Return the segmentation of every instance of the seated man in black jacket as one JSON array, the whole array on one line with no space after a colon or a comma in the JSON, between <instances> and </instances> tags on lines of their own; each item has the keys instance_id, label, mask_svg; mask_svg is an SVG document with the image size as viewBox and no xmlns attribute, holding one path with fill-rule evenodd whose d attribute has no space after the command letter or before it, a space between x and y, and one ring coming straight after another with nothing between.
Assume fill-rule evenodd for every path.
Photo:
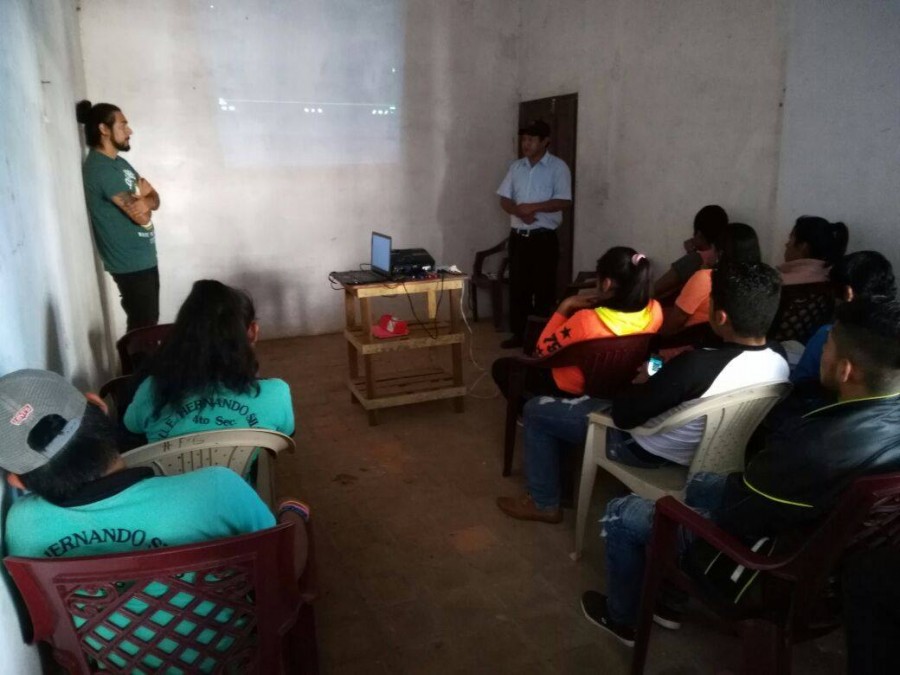
<instances>
[{"instance_id":1,"label":"seated man in black jacket","mask_svg":"<svg viewBox=\"0 0 900 675\"><path fill-rule=\"evenodd\" d=\"M687 487L686 502L731 533L746 539L784 534L827 515L850 484L861 475L900 471L900 305L896 301L876 303L861 300L839 307L836 322L824 349L820 370L821 384L836 392L838 402L785 422L768 437L764 449L752 458L744 472L730 475L696 474ZM607 596L591 590L582 596L582 607L586 617L627 645L633 645L645 560L645 546L651 533L654 503L633 495L609 501L603 521L606 544ZM660 625L677 629L677 620L658 611Z\"/></svg>"}]
</instances>

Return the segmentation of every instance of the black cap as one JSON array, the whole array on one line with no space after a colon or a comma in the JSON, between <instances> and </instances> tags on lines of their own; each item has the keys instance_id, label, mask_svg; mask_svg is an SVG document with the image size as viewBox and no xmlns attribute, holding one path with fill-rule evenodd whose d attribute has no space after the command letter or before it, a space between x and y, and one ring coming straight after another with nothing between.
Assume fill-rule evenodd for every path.
<instances>
[{"instance_id":1,"label":"black cap","mask_svg":"<svg viewBox=\"0 0 900 675\"><path fill-rule=\"evenodd\" d=\"M551 134L550 126L542 120L534 120L527 126L519 129L519 135L526 135L538 137L542 139L549 137Z\"/></svg>"}]
</instances>

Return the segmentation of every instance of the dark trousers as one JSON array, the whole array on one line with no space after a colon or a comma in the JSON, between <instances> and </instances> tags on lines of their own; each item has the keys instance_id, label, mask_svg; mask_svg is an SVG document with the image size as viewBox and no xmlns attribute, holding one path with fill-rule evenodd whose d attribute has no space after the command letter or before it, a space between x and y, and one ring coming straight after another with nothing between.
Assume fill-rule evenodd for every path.
<instances>
[{"instance_id":1,"label":"dark trousers","mask_svg":"<svg viewBox=\"0 0 900 675\"><path fill-rule=\"evenodd\" d=\"M855 675L867 675L895 673L900 672L900 652L897 648L900 637L900 551L889 547L861 552L846 562L843 573L844 617L848 659L848 673Z\"/></svg>"},{"instance_id":2,"label":"dark trousers","mask_svg":"<svg viewBox=\"0 0 900 675\"><path fill-rule=\"evenodd\" d=\"M525 393L529 396L551 396L565 398L575 398L573 394L559 390L552 376L552 370L548 368L525 368ZM514 366L515 357L502 357L495 360L492 365L492 377L505 399L509 398L511 371Z\"/></svg>"},{"instance_id":3,"label":"dark trousers","mask_svg":"<svg viewBox=\"0 0 900 675\"><path fill-rule=\"evenodd\" d=\"M119 290L121 299L121 305L126 314L127 320L127 332L143 327L157 325L159 317L159 282L158 267L129 273L113 274L112 276Z\"/></svg>"},{"instance_id":4,"label":"dark trousers","mask_svg":"<svg viewBox=\"0 0 900 675\"><path fill-rule=\"evenodd\" d=\"M532 314L543 316L549 316L555 308L556 294L556 278L559 247L557 233L551 230L542 230L532 231L527 237L512 230L510 235L508 260L510 296L510 329L514 336L522 337L528 316Z\"/></svg>"}]
</instances>

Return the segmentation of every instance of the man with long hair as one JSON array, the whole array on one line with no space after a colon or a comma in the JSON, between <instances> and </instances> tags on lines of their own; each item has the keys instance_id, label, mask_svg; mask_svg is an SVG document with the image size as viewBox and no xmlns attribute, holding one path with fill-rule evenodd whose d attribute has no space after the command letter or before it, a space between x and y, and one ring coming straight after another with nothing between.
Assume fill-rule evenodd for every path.
<instances>
[{"instance_id":1,"label":"man with long hair","mask_svg":"<svg viewBox=\"0 0 900 675\"><path fill-rule=\"evenodd\" d=\"M83 165L83 177L86 200L96 244L105 269L112 275L120 293L122 307L126 314L128 331L158 323L159 307L159 281L154 227L151 216L160 205L159 195L150 183L135 170L120 154L129 150L132 131L122 111L116 106L106 103L92 104L88 101L80 101L76 108L77 119L84 127L86 142L90 149Z\"/></svg>"}]
</instances>

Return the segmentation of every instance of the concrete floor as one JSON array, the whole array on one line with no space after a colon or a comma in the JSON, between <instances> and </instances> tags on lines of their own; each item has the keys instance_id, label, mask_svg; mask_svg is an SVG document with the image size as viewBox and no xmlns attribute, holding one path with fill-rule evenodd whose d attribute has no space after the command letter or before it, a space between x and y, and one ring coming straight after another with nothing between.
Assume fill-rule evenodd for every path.
<instances>
[{"instance_id":1,"label":"concrete floor","mask_svg":"<svg viewBox=\"0 0 900 675\"><path fill-rule=\"evenodd\" d=\"M383 411L379 426L369 427L363 410L352 403L346 386L346 346L340 334L262 342L258 349L263 375L281 377L291 384L297 421L297 454L278 460L279 493L308 500L314 513L321 596L316 605L323 673L608 673L627 673L631 652L585 621L578 606L581 592L591 588L603 589L603 551L596 524L602 504L621 489L612 479L599 479L585 554L580 562L572 562L574 510L558 525L519 522L505 517L494 504L497 495L519 495L523 490L519 444L513 477L501 477L502 427L505 407L491 380L467 358L466 383L473 386L463 414L455 414L448 400ZM740 645L700 609L692 609L680 631L653 630L647 673L673 675L737 671ZM794 649L794 673L818 675L843 672L843 640L838 633ZM474 327L471 355L485 368L499 353L499 335L484 321ZM378 372L420 363L449 361L448 349L378 357Z\"/></svg>"}]
</instances>

